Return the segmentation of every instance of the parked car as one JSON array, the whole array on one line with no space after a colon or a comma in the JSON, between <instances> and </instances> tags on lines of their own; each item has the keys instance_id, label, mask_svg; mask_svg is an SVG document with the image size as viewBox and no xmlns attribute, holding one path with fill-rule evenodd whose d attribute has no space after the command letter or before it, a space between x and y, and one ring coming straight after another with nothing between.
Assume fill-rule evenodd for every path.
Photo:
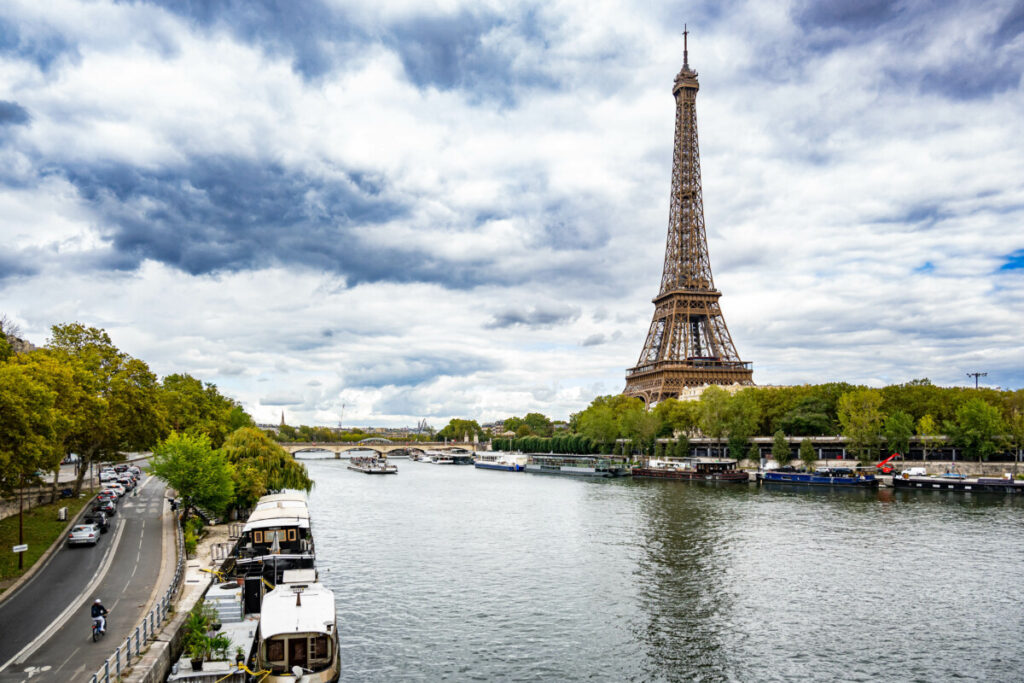
<instances>
[{"instance_id":1,"label":"parked car","mask_svg":"<svg viewBox=\"0 0 1024 683\"><path fill-rule=\"evenodd\" d=\"M97 511L92 513L88 514L83 517L83 522L86 523L95 525L100 530L101 534L107 532L109 528L108 517L103 511Z\"/></svg>"},{"instance_id":2,"label":"parked car","mask_svg":"<svg viewBox=\"0 0 1024 683\"><path fill-rule=\"evenodd\" d=\"M105 469L100 471L99 479L102 484L109 481L116 481L118 476L116 472L112 469Z\"/></svg>"},{"instance_id":3,"label":"parked car","mask_svg":"<svg viewBox=\"0 0 1024 683\"><path fill-rule=\"evenodd\" d=\"M92 510L95 512L102 512L109 517L116 514L117 508L114 502L107 500L97 500L93 505Z\"/></svg>"},{"instance_id":4,"label":"parked car","mask_svg":"<svg viewBox=\"0 0 1024 683\"><path fill-rule=\"evenodd\" d=\"M68 545L90 545L95 546L99 539L100 533L99 528L93 524L80 524L74 526L69 534L67 542Z\"/></svg>"},{"instance_id":5,"label":"parked car","mask_svg":"<svg viewBox=\"0 0 1024 683\"><path fill-rule=\"evenodd\" d=\"M115 504L118 500L118 494L114 490L110 489L104 489L97 494L97 499L101 501L108 501Z\"/></svg>"},{"instance_id":6,"label":"parked car","mask_svg":"<svg viewBox=\"0 0 1024 683\"><path fill-rule=\"evenodd\" d=\"M125 495L126 491L125 487L115 482L109 482L104 485L104 489L114 491L119 497L123 497Z\"/></svg>"}]
</instances>

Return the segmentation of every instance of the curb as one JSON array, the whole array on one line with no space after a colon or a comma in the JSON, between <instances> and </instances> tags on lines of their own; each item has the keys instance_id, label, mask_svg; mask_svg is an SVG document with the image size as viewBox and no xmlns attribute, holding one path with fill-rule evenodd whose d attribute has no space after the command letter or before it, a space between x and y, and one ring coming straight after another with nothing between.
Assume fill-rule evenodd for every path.
<instances>
[{"instance_id":1,"label":"curb","mask_svg":"<svg viewBox=\"0 0 1024 683\"><path fill-rule=\"evenodd\" d=\"M34 564L0 595L0 604L6 601L30 580L39 571L45 566L59 547L63 543L70 528L74 526L90 509L95 495L93 495L76 515L69 522L47 550L38 558Z\"/></svg>"}]
</instances>

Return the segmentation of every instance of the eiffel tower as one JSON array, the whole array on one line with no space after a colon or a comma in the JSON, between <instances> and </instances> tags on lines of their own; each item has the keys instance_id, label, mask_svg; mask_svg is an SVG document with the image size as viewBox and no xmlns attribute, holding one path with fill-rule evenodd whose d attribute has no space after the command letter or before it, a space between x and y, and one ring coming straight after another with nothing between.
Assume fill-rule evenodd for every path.
<instances>
[{"instance_id":1,"label":"eiffel tower","mask_svg":"<svg viewBox=\"0 0 1024 683\"><path fill-rule=\"evenodd\" d=\"M652 300L656 308L644 346L636 366L627 371L624 395L640 397L649 406L666 398L678 396L685 388L706 385L753 384L751 365L740 360L719 305L720 292L714 287L705 231L695 101L699 86L696 73L688 65L687 32L684 29L684 63L674 82L673 92L676 102L676 119L669 222L664 265L659 294Z\"/></svg>"}]
</instances>

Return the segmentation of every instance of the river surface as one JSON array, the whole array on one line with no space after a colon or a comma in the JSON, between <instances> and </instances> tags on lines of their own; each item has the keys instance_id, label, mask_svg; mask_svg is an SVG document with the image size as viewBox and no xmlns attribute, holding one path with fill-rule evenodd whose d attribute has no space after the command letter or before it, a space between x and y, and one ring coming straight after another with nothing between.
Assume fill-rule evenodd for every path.
<instances>
[{"instance_id":1,"label":"river surface","mask_svg":"<svg viewBox=\"0 0 1024 683\"><path fill-rule=\"evenodd\" d=\"M306 461L316 485L309 497L322 581L336 593L343 680L704 681L935 681L944 680L1021 681L1024 677L1024 501L1013 497L932 492L813 491L629 479L599 480L491 471L397 460L398 476L369 476L346 469L345 460Z\"/></svg>"}]
</instances>

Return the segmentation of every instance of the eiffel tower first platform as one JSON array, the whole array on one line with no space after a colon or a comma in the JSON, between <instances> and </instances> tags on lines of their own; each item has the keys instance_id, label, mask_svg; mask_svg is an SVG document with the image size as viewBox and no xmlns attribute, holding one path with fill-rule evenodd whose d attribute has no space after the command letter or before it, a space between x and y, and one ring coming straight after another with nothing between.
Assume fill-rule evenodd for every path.
<instances>
[{"instance_id":1,"label":"eiffel tower first platform","mask_svg":"<svg viewBox=\"0 0 1024 683\"><path fill-rule=\"evenodd\" d=\"M699 86L696 73L688 65L687 35L684 31L684 65L674 81L673 93L676 101L676 120L669 223L663 272L659 294L654 298L655 313L637 365L627 371L624 395L640 397L649 406L666 398L679 396L685 388L706 385L753 385L751 364L740 360L719 305L720 292L714 287L705 231L695 101Z\"/></svg>"}]
</instances>

